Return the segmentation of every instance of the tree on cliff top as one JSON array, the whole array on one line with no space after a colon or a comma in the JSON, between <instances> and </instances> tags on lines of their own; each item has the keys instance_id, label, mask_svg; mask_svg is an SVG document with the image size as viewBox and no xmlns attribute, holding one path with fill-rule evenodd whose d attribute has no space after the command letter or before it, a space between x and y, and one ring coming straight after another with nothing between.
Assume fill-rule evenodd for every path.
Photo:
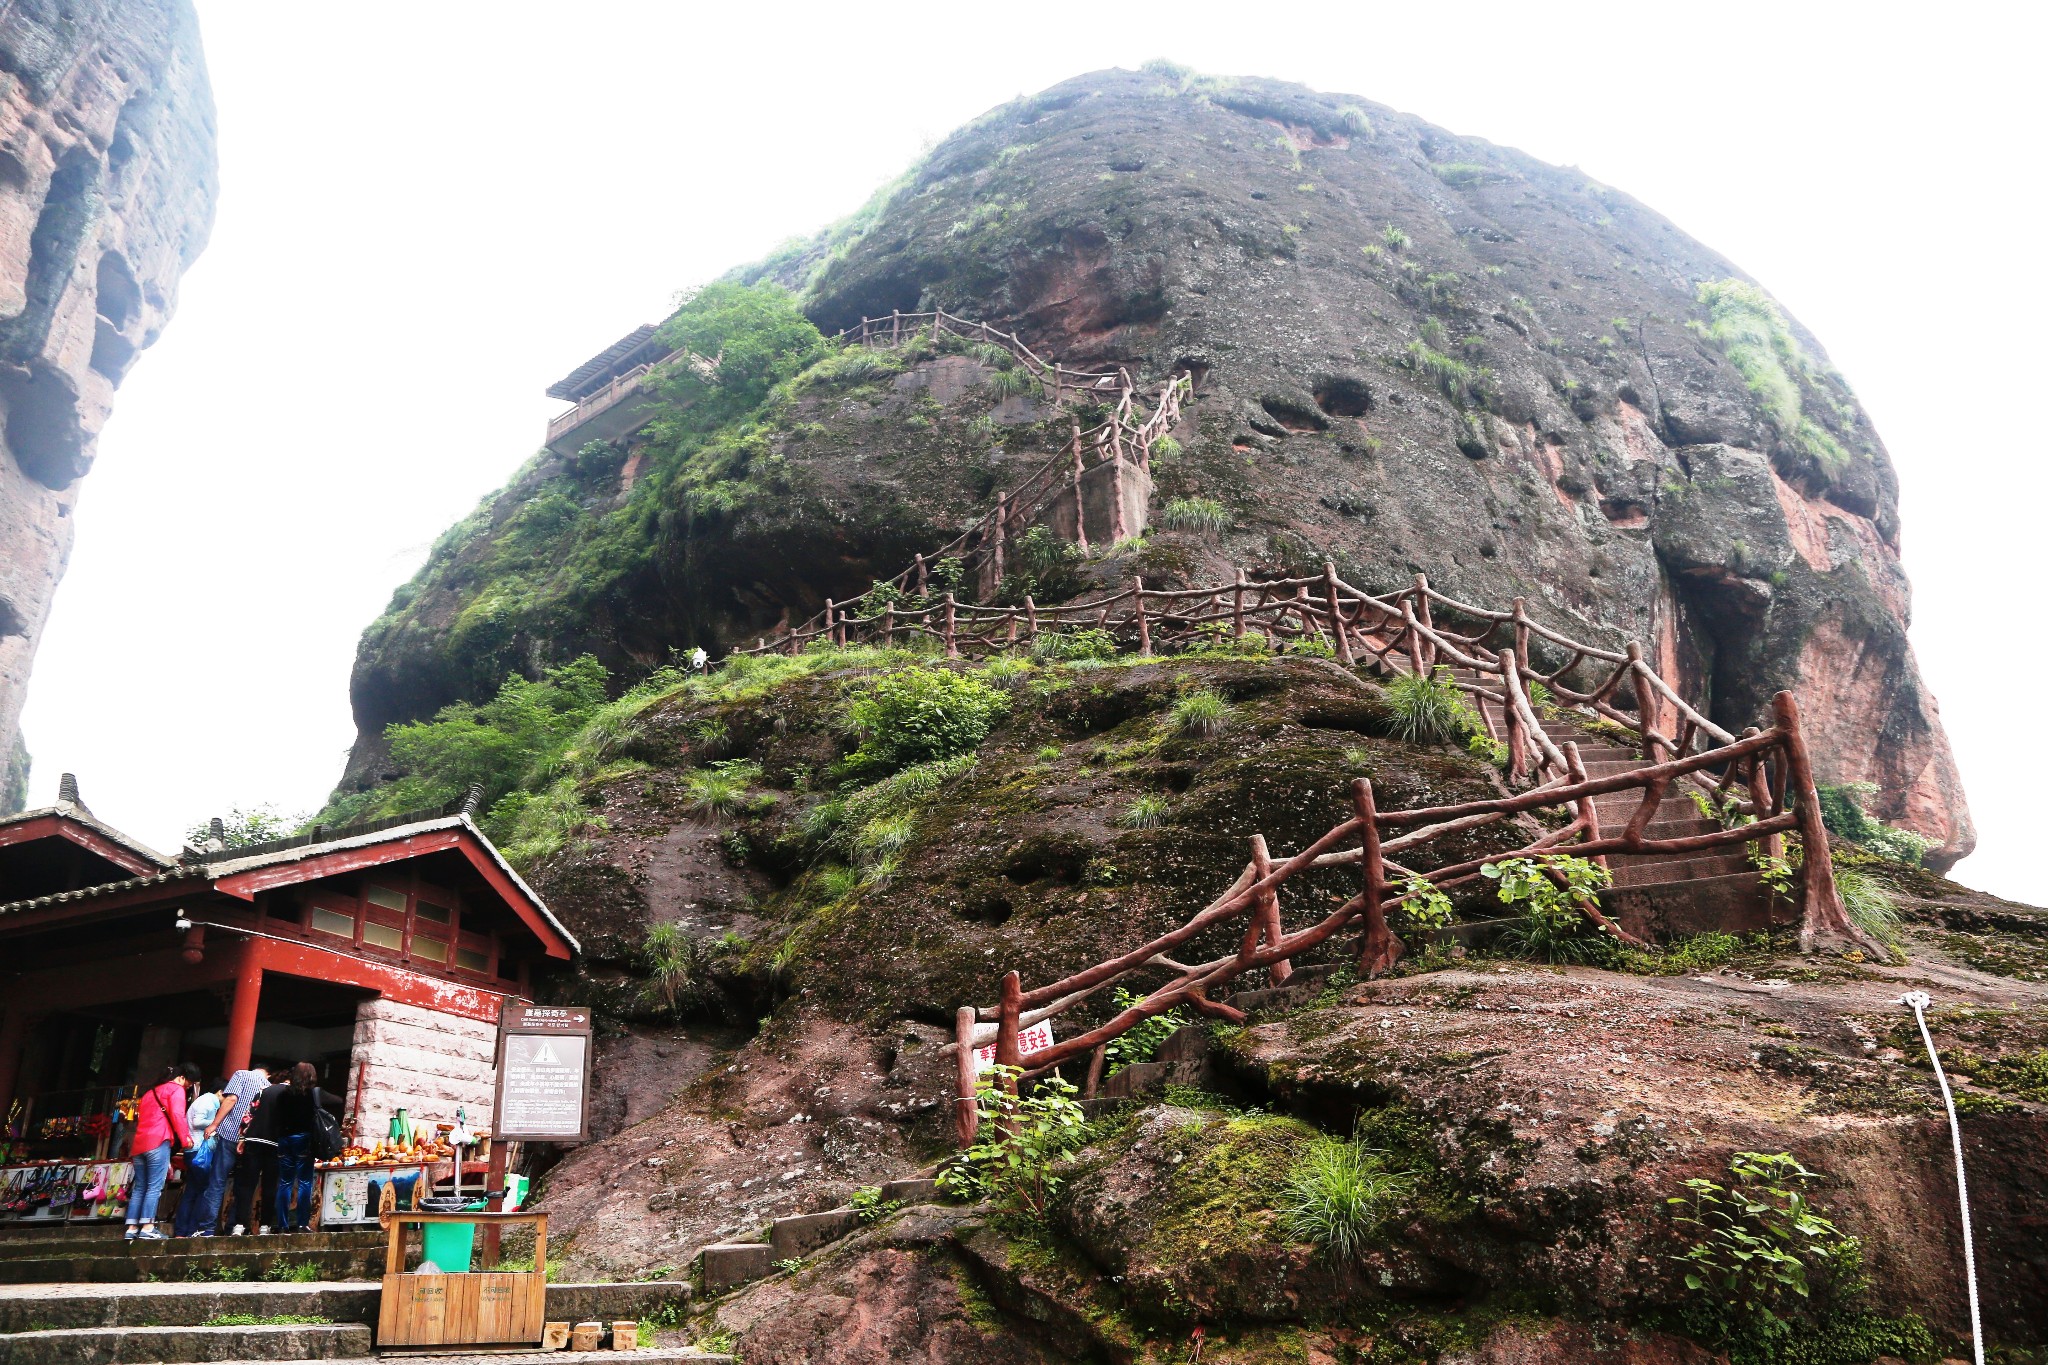
<instances>
[{"instance_id":1,"label":"tree on cliff top","mask_svg":"<svg viewBox=\"0 0 2048 1365\"><path fill-rule=\"evenodd\" d=\"M720 408L727 411L750 408L759 403L774 384L802 370L825 354L825 339L796 306L791 296L778 287L715 283L694 292L658 331L660 341L695 358L693 362L672 367L663 382L667 395L678 404L699 401L714 394L721 398Z\"/></svg>"}]
</instances>

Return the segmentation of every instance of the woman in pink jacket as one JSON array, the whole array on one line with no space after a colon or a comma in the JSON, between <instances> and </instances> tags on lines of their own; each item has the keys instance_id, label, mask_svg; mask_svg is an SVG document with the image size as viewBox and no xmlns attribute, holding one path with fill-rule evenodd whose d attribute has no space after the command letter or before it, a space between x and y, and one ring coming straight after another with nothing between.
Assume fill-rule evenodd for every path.
<instances>
[{"instance_id":1,"label":"woman in pink jacket","mask_svg":"<svg viewBox=\"0 0 2048 1365\"><path fill-rule=\"evenodd\" d=\"M194 1145L187 1119L188 1089L200 1082L199 1068L189 1063L177 1068L164 1068L154 1085L138 1098L136 1128L131 1147L133 1168L132 1191L126 1217L125 1239L162 1239L165 1235L155 1227L155 1213L168 1175L173 1141L188 1152Z\"/></svg>"}]
</instances>

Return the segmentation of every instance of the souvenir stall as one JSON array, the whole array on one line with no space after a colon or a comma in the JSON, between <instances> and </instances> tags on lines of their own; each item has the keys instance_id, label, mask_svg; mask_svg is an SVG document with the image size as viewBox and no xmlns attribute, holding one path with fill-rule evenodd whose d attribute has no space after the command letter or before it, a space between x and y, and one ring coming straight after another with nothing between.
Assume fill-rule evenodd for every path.
<instances>
[{"instance_id":1,"label":"souvenir stall","mask_svg":"<svg viewBox=\"0 0 2048 1365\"><path fill-rule=\"evenodd\" d=\"M231 850L217 839L169 858L96 820L67 779L59 804L0 820L0 1221L55 1223L123 1216L138 1087L171 1067L194 1064L209 1084L250 1066L273 1071L310 1061L324 1091L344 1097L346 1151L319 1169L322 1206L331 1225L370 1222L386 1185L482 1189L489 1152L481 1132L455 1132L463 1114L489 1115L495 1088L498 1021L506 1003L530 999L532 970L571 958L578 945L476 827L469 804Z\"/></svg>"},{"instance_id":2,"label":"souvenir stall","mask_svg":"<svg viewBox=\"0 0 2048 1365\"><path fill-rule=\"evenodd\" d=\"M63 1223L123 1218L132 1163L112 1154L125 1151L135 1116L135 1098L131 1087L127 1090L104 1089L44 1096L41 1115L25 1104L16 1104L0 1142L0 1222Z\"/></svg>"},{"instance_id":3,"label":"souvenir stall","mask_svg":"<svg viewBox=\"0 0 2048 1365\"><path fill-rule=\"evenodd\" d=\"M459 1111L455 1123L414 1123L402 1109L393 1115L387 1135L367 1145L350 1144L334 1161L315 1163L320 1185L319 1227L330 1228L376 1225L386 1188L392 1193L392 1207L403 1211L428 1207L428 1200L482 1198L490 1170L490 1134L467 1127L466 1110ZM504 1208L517 1209L517 1198L508 1198Z\"/></svg>"}]
</instances>

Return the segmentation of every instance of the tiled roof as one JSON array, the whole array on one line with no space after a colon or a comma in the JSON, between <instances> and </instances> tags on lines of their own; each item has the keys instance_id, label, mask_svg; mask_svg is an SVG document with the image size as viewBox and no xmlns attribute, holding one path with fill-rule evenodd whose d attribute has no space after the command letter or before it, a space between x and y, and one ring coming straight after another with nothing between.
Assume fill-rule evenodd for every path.
<instances>
[{"instance_id":1,"label":"tiled roof","mask_svg":"<svg viewBox=\"0 0 2048 1365\"><path fill-rule=\"evenodd\" d=\"M637 355L654 343L656 328L651 325L642 325L585 362L545 391L548 397L576 403L606 384L616 375L643 361L655 358L654 354ZM658 352L667 348L653 347Z\"/></svg>"},{"instance_id":2,"label":"tiled roof","mask_svg":"<svg viewBox=\"0 0 2048 1365\"><path fill-rule=\"evenodd\" d=\"M284 865L335 852L393 842L421 834L461 828L467 830L487 852L501 872L513 882L572 951L581 951L579 942L509 864L465 812L345 833L339 837L317 841L286 840L276 844L201 853L163 873L0 904L1 915L84 901L122 892L187 880L211 881L264 867Z\"/></svg>"},{"instance_id":3,"label":"tiled roof","mask_svg":"<svg viewBox=\"0 0 2048 1365\"><path fill-rule=\"evenodd\" d=\"M0 827L52 817L59 817L80 825L159 867L169 868L177 865L175 860L153 849L131 836L103 823L84 806L61 800L54 805L20 812L0 820Z\"/></svg>"}]
</instances>

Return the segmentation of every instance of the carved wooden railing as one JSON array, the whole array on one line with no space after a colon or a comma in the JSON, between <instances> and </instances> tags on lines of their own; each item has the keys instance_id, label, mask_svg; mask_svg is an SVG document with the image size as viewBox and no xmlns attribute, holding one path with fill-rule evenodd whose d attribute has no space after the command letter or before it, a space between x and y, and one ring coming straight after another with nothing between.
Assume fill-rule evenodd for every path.
<instances>
[{"instance_id":1,"label":"carved wooden railing","mask_svg":"<svg viewBox=\"0 0 2048 1365\"><path fill-rule=\"evenodd\" d=\"M1404 950L1386 915L1413 894L1388 888L1415 878L1439 890L1473 881L1487 862L1562 853L1604 861L1608 854L1686 854L1761 842L1768 857L1780 857L1785 833L1798 832L1803 848L1796 889L1803 951L1825 945L1884 950L1848 920L1837 889L1796 701L1788 691L1773 696L1771 726L1734 735L1698 712L1651 668L1634 642L1617 651L1576 641L1531 619L1521 598L1507 612L1489 611L1437 593L1421 575L1402 591L1376 596L1349 585L1328 564L1320 577L1270 580L1172 592L1133 588L1098 600L1050 609L937 607L905 615L839 619L834 640L851 643L875 627L940 633L950 654L1002 647L1080 624L1135 634L1142 653L1173 640L1261 627L1273 635L1322 638L1342 663L1433 674L1447 666L1460 689L1495 704L1503 717L1511 778L1527 789L1497 798L1407 811L1380 811L1366 778L1353 781L1351 813L1301 852L1276 858L1255 834L1246 867L1231 886L1179 928L1077 974L1027 991L1014 970L1002 978L998 1005L958 1011L956 1125L963 1145L973 1139L976 1114L973 1048L994 1042L996 1062L1032 1079L1084 1053L1092 1053L1087 1090L1092 1092L1109 1042L1137 1023L1183 1005L1213 1017L1243 1020L1218 994L1247 972L1263 968L1276 985L1289 976L1292 960L1359 925L1359 969L1369 976L1391 965ZM1583 716L1628 727L1645 757L1644 765L1592 779L1573 742L1556 742L1540 721L1529 685L1536 681ZM1161 969L1174 977L1098 1027L1025 1057L1018 1048L1020 1031L1071 1009L1136 971ZM1304 871L1357 866L1362 888L1309 925L1287 933L1280 912L1279 888ZM1508 822L1541 809L1561 812L1564 825L1480 856L1435 864L1427 846L1446 836ZM1678 783L1699 786L1732 824L1704 833L1653 839L1646 832ZM1191 965L1171 956L1189 941L1227 924L1243 928L1236 953ZM1602 829L1595 797L1639 790L1638 806L1618 833ZM1566 661L1544 672L1531 661L1532 640L1545 640ZM1432 607L1444 607L1477 624L1464 634L1437 625ZM1600 929L1637 943L1583 896L1580 908ZM1496 740L1501 734L1483 703L1478 710ZM1661 713L1677 718L1673 734L1659 727Z\"/></svg>"}]
</instances>

